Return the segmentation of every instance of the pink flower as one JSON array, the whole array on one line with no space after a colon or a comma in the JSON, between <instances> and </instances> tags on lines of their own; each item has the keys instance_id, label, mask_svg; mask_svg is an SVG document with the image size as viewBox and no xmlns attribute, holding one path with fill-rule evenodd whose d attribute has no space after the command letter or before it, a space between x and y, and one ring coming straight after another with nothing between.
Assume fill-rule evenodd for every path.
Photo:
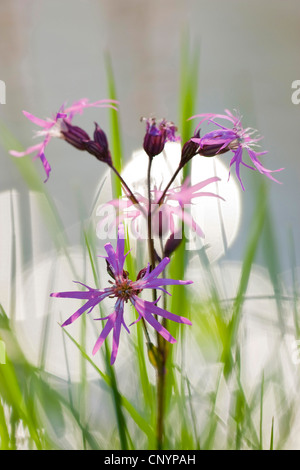
<instances>
[{"instance_id":1,"label":"pink flower","mask_svg":"<svg viewBox=\"0 0 300 470\"><path fill-rule=\"evenodd\" d=\"M270 173L282 171L284 169L270 170L266 169L259 160L258 157L265 155L267 151L258 152L253 149L263 137L255 137L256 131L250 128L243 128L241 122L241 118L233 115L230 111L225 110L226 115L218 114L201 114L193 116L190 119L198 117L202 118L197 127L196 132L205 120L216 125L218 129L207 133L202 137L196 137L191 140L199 145L198 153L206 156L210 156L217 155L231 150L234 155L230 163L230 167L235 164L236 174L243 190L245 189L240 176L240 164L252 170L258 170L261 174L278 183L282 184L274 178ZM250 166L243 161L242 156L244 148L246 150L254 166ZM223 126L215 121L215 119L224 119L232 123L233 127L232 129ZM214 149L213 155L210 149Z\"/></svg>"},{"instance_id":2,"label":"pink flower","mask_svg":"<svg viewBox=\"0 0 300 470\"><path fill-rule=\"evenodd\" d=\"M98 351L111 331L113 331L113 341L111 359L111 365L116 361L122 325L129 334L130 331L124 320L124 304L130 301L135 308L138 314L137 320L130 324L129 327L142 319L142 318L156 330L164 339L171 343L176 343L175 339L157 319L153 315L157 315L175 322L185 324L192 324L187 318L173 314L164 309L160 308L157 304L159 299L155 302L143 300L140 295L144 289L155 289L167 292L162 286L173 285L186 285L192 283L192 281L187 281L159 278L158 277L164 270L169 262L169 258L165 258L151 271L150 266L140 271L135 281L130 280L127 273L124 269L125 260L128 253L124 256L124 227L120 223L118 231L118 237L116 251L110 243L106 243L105 248L107 255L105 258L107 263L109 273L114 280L109 287L102 290L94 289L83 284L87 289L87 291L78 291L51 293L52 297L74 298L87 300L88 301L63 323L63 327L72 323L85 312L89 313L103 300L108 297L114 297L116 301L113 312L106 317L96 319L98 320L107 321L93 349L93 355Z\"/></svg>"},{"instance_id":3,"label":"pink flower","mask_svg":"<svg viewBox=\"0 0 300 470\"><path fill-rule=\"evenodd\" d=\"M193 203L194 200L200 197L215 197L224 200L222 197L212 192L202 191L203 188L215 182L220 181L219 177L212 177L194 185L190 185L190 180L188 177L182 185L167 191L162 202L163 191L155 188L151 191L153 196L151 203L152 205L152 228L153 234L157 235L168 232L172 234L175 232L176 218L182 221L193 230L201 239L206 237L201 227L196 222L188 211L189 206ZM147 198L139 193L135 193L135 197L139 203L140 207L128 198L120 200L116 199L109 202L104 206L111 205L117 208L117 214L110 227L126 219L131 220L132 225L141 216L147 217L149 203ZM98 225L99 232L101 232L101 227L107 225L111 220L110 213L100 221Z\"/></svg>"},{"instance_id":4,"label":"pink flower","mask_svg":"<svg viewBox=\"0 0 300 470\"><path fill-rule=\"evenodd\" d=\"M46 173L46 182L49 178L51 167L45 156L45 149L53 137L66 140L77 148L83 149L82 144L84 141L89 140L89 135L79 128L71 125L73 117L77 114L82 114L84 109L92 107L110 107L114 109L118 109L113 105L118 103L114 100L101 100L91 103L85 98L73 103L70 107L66 108L63 105L53 118L48 118L47 120L41 119L25 111L22 112L30 121L41 128L41 130L36 132L37 137L43 137L43 140L39 143L33 146L28 147L25 151L21 152L13 150L10 151L10 154L16 157L22 157L32 153L36 153L34 159L40 158ZM71 138L68 139L69 133ZM71 129L74 131L71 133Z\"/></svg>"}]
</instances>

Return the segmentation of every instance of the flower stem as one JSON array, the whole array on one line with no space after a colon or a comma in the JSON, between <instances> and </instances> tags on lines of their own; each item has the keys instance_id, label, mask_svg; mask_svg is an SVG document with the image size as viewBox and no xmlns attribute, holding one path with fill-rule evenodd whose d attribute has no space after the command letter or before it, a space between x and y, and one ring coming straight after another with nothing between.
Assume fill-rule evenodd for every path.
<instances>
[{"instance_id":1,"label":"flower stem","mask_svg":"<svg viewBox=\"0 0 300 470\"><path fill-rule=\"evenodd\" d=\"M142 207L130 188L129 187L123 178L118 171L113 165L109 165L112 170L117 176L119 178L124 190L125 190L126 194L126 195L133 203L138 205L142 213L145 213L144 208Z\"/></svg>"},{"instance_id":2,"label":"flower stem","mask_svg":"<svg viewBox=\"0 0 300 470\"><path fill-rule=\"evenodd\" d=\"M152 214L151 193L151 175L152 159L153 158L149 157L148 169L147 174L147 180L148 202L148 212L147 217L148 239L148 248L152 270L153 268L154 270L156 261L154 243L152 235ZM156 300L156 293L154 289L153 290L154 294L155 292L155 296L152 300Z\"/></svg>"},{"instance_id":3,"label":"flower stem","mask_svg":"<svg viewBox=\"0 0 300 470\"><path fill-rule=\"evenodd\" d=\"M171 178L169 182L165 188L160 198L157 203L158 207L159 205L160 207L163 202L166 194L171 185L174 181L178 174L182 168L182 167L180 164Z\"/></svg>"},{"instance_id":4,"label":"flower stem","mask_svg":"<svg viewBox=\"0 0 300 470\"><path fill-rule=\"evenodd\" d=\"M157 379L157 427L156 431L157 447L160 451L163 447L164 423L164 414L165 408L164 404L165 390L165 372L166 354L165 341L157 331L157 359L156 363ZM154 241L152 235L152 215L151 192L151 176L152 158L149 157L147 176L148 204L148 213L147 217L148 227L148 248L152 269L155 269L156 259ZM157 301L156 289L152 290L153 301Z\"/></svg>"},{"instance_id":5,"label":"flower stem","mask_svg":"<svg viewBox=\"0 0 300 470\"><path fill-rule=\"evenodd\" d=\"M114 172L119 179L126 193L126 195L133 203L138 205L140 210L145 214L144 208L142 207L137 199L134 195L132 191L127 184L116 168L111 164L110 167ZM146 339L148 345L151 345L150 337L147 328L146 323L144 319L142 319L143 328L145 333Z\"/></svg>"}]
</instances>

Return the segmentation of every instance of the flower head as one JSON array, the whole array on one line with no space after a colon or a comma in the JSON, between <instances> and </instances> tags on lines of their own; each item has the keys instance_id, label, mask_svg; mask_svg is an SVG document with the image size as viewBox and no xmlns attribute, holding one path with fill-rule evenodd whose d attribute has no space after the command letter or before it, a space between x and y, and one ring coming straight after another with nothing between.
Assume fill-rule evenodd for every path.
<instances>
[{"instance_id":1,"label":"flower head","mask_svg":"<svg viewBox=\"0 0 300 470\"><path fill-rule=\"evenodd\" d=\"M22 157L29 154L35 153L34 159L40 158L46 173L46 178L45 183L49 179L51 167L45 155L45 150L50 141L53 137L63 139L75 147L80 150L86 150L85 143L90 141L88 134L80 128L72 125L72 120L76 114L82 114L84 109L92 107L111 107L116 109L114 105L118 102L114 100L101 100L91 103L85 98L73 103L70 107L66 108L63 105L54 117L43 120L25 111L22 113L31 121L42 129L36 132L36 137L41 137L43 138L41 142L33 146L28 147L25 151L21 152L13 150L10 151L10 154L16 157Z\"/></svg>"},{"instance_id":2,"label":"flower head","mask_svg":"<svg viewBox=\"0 0 300 470\"><path fill-rule=\"evenodd\" d=\"M182 185L168 190L165 195L162 190L155 187L151 192L152 196L151 205L152 232L156 235L166 235L166 233L175 234L176 219L180 220L194 231L200 238L205 238L204 232L194 219L188 210L193 201L200 197L212 197L224 200L221 196L210 191L203 191L204 187L221 180L217 177L212 177L192 185L188 176ZM149 204L148 198L136 192L135 197L139 204L138 206L130 198L122 199L116 199L108 202L104 205L110 205L117 208L118 215L112 219L111 214L105 215L98 224L98 229L101 233L101 228L111 223L110 228L116 223L126 220L131 220L132 225L140 219L140 217L147 217ZM134 227L134 233L139 233L138 228Z\"/></svg>"},{"instance_id":3,"label":"flower head","mask_svg":"<svg viewBox=\"0 0 300 470\"><path fill-rule=\"evenodd\" d=\"M174 123L163 119L157 123L155 118L151 118L147 119L143 118L143 120L146 120L146 132L143 145L145 151L150 158L160 154L163 150L166 142L168 141L173 142L180 140L180 137L176 136L177 129Z\"/></svg>"},{"instance_id":4,"label":"flower head","mask_svg":"<svg viewBox=\"0 0 300 470\"><path fill-rule=\"evenodd\" d=\"M149 265L139 273L135 281L129 280L129 275L124 269L125 260L128 253L124 255L125 242L124 239L124 227L120 223L118 231L118 235L116 251L109 242L105 246L108 271L113 280L109 282L111 286L102 290L94 289L83 284L88 289L85 291L78 291L51 293L51 297L58 297L84 299L87 302L65 321L62 326L69 325L85 312L89 313L104 299L108 297L117 299L113 311L109 316L96 319L107 321L93 349L93 355L98 351L111 331L113 331L113 342L111 358L111 365L115 362L118 350L122 325L129 334L129 329L124 320L124 307L125 303L130 302L134 307L138 314L138 319L129 325L135 324L143 318L147 322L166 340L171 343L176 343L175 339L167 330L153 315L157 315L176 322L191 325L191 323L187 318L173 314L164 309L160 308L157 304L159 299L154 302L143 300L140 295L144 289L157 289L166 292L163 286L172 285L185 285L193 282L161 278L158 277L164 270L169 262L169 258L164 258L152 271Z\"/></svg>"},{"instance_id":5,"label":"flower head","mask_svg":"<svg viewBox=\"0 0 300 470\"><path fill-rule=\"evenodd\" d=\"M202 137L193 138L192 140L199 145L199 154L205 156L214 156L228 151L232 151L234 155L230 163L230 167L235 164L236 174L243 190L245 189L240 176L240 164L253 170L257 170L275 182L280 183L270 174L284 169L282 168L275 170L267 170L257 158L269 152L266 151L258 152L253 149L257 146L262 137L258 137L255 130L251 128L243 128L240 117L233 115L230 111L225 110L226 114L201 114L194 116L190 119L198 117L202 118L196 129L196 131L205 120L216 125L218 129L207 133ZM246 150L254 166L247 165L242 159L243 149ZM232 129L225 127L214 120L216 119L223 119L232 123Z\"/></svg>"}]
</instances>

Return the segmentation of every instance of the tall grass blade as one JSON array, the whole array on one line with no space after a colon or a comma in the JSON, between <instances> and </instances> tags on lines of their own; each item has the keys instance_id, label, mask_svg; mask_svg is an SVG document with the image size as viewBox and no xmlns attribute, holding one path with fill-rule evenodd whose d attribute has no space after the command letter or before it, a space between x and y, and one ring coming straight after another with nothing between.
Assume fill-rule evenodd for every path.
<instances>
[{"instance_id":1,"label":"tall grass blade","mask_svg":"<svg viewBox=\"0 0 300 470\"><path fill-rule=\"evenodd\" d=\"M122 170L123 160L123 154L121 138L121 134L119 118L118 112L116 110L110 109L110 142L112 153L113 164L120 174ZM107 75L108 87L109 98L117 101L117 96L115 83L112 64L111 58L108 51L105 56L106 71ZM113 196L115 199L121 197L122 194L120 181L112 171L111 179L112 177Z\"/></svg>"}]
</instances>

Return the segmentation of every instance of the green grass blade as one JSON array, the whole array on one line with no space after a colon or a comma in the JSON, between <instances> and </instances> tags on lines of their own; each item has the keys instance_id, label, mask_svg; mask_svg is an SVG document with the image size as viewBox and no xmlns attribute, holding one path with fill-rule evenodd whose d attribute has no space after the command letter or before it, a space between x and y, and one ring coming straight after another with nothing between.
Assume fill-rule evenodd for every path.
<instances>
[{"instance_id":1,"label":"green grass blade","mask_svg":"<svg viewBox=\"0 0 300 470\"><path fill-rule=\"evenodd\" d=\"M265 184L262 184L258 193L257 201L252 220L250 224L251 228L242 267L241 275L238 289L234 304L232 317L228 327L228 346L223 353L224 369L225 375L231 372L232 366L232 352L231 348L235 345L238 328L245 296L247 289L252 267L258 248L259 241L261 237L266 217L267 209L267 193Z\"/></svg>"},{"instance_id":2,"label":"green grass blade","mask_svg":"<svg viewBox=\"0 0 300 470\"><path fill-rule=\"evenodd\" d=\"M182 143L184 143L190 139L194 132L195 124L193 120L188 121L188 118L195 114L198 94L198 82L200 55L200 47L198 44L193 53L191 53L188 35L185 33L182 40L181 53L179 99L180 99L179 106L179 127ZM190 171L190 166L188 163L183 170L183 178L186 178Z\"/></svg>"},{"instance_id":3,"label":"green grass blade","mask_svg":"<svg viewBox=\"0 0 300 470\"><path fill-rule=\"evenodd\" d=\"M281 272L280 261L278 254L278 245L275 239L275 233L274 226L271 215L270 208L269 208L266 214L264 227L263 234L263 251L264 257L267 267L269 274L270 279L272 283L276 301L278 321L279 327L283 336L286 329L284 320L283 315L283 310L281 298L282 298L282 291L281 284L278 277L280 272Z\"/></svg>"},{"instance_id":4,"label":"green grass blade","mask_svg":"<svg viewBox=\"0 0 300 470\"><path fill-rule=\"evenodd\" d=\"M2 405L2 401L0 396L0 450L6 450L10 448L10 438L8 428L6 423L6 419L5 415L4 408Z\"/></svg>"},{"instance_id":5,"label":"green grass blade","mask_svg":"<svg viewBox=\"0 0 300 470\"><path fill-rule=\"evenodd\" d=\"M133 420L143 432L147 435L149 439L154 440L154 433L152 429L149 425L139 413L136 409L124 396L119 393L118 395L120 400L120 405L124 407L124 408L129 414ZM114 385L112 379L110 375L101 371L91 358L87 355L78 342L71 336L67 330L63 330L64 332L76 346L80 351L83 356L91 365L97 372L106 384L112 389Z\"/></svg>"},{"instance_id":6,"label":"green grass blade","mask_svg":"<svg viewBox=\"0 0 300 470\"><path fill-rule=\"evenodd\" d=\"M119 118L119 114L116 110L110 109L110 143L112 154L113 164L120 174L122 170L123 160L123 153L121 139L121 134ZM105 56L106 71L107 75L109 98L117 101L117 96L115 83L111 59L108 52ZM111 179L112 177L113 197L118 199L122 194L120 181L112 171Z\"/></svg>"},{"instance_id":7,"label":"green grass blade","mask_svg":"<svg viewBox=\"0 0 300 470\"><path fill-rule=\"evenodd\" d=\"M289 237L290 262L291 266L292 277L293 299L293 313L294 325L296 334L296 338L299 338L300 334L300 328L298 316L298 304L299 290L298 285L299 287L299 281L297 277L296 270L297 262L296 257L295 244L293 234L290 230Z\"/></svg>"},{"instance_id":8,"label":"green grass blade","mask_svg":"<svg viewBox=\"0 0 300 470\"><path fill-rule=\"evenodd\" d=\"M270 438L270 450L273 450L274 448L274 417L272 417L271 433Z\"/></svg>"},{"instance_id":9,"label":"green grass blade","mask_svg":"<svg viewBox=\"0 0 300 470\"><path fill-rule=\"evenodd\" d=\"M262 450L263 450L263 407L264 389L264 375L263 373L261 384L260 406L260 416L259 439L259 449Z\"/></svg>"}]
</instances>

